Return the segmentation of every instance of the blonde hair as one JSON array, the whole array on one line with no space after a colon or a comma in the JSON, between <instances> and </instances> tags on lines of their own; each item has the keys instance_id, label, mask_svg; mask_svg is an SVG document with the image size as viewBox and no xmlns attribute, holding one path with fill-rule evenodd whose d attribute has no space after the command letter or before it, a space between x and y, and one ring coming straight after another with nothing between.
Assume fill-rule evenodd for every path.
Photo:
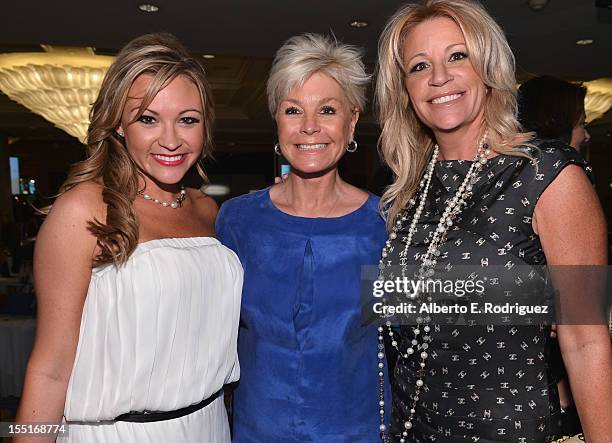
<instances>
[{"instance_id":1,"label":"blonde hair","mask_svg":"<svg viewBox=\"0 0 612 443\"><path fill-rule=\"evenodd\" d=\"M512 144L520 129L517 117L515 66L514 57L503 32L494 20L478 2L463 0L427 0L420 4L409 4L400 8L387 23L379 41L379 57L375 95L378 120L382 130L379 142L379 149L383 159L394 173L395 181L385 191L381 200L381 208L387 217L387 224L390 229L397 216L417 190L422 173L432 154L434 141L431 132L420 121L411 106L409 97L404 85L403 46L407 35L415 26L432 18L445 17L454 21L460 28L464 36L470 61L474 69L489 90L485 103L484 114L485 126L488 131L487 142L490 148L498 153L522 156L529 156L520 150L513 148Z\"/></svg>"},{"instance_id":2,"label":"blonde hair","mask_svg":"<svg viewBox=\"0 0 612 443\"><path fill-rule=\"evenodd\" d=\"M89 221L88 228L96 238L101 251L94 261L95 266L107 263L125 263L138 244L138 222L132 205L138 191L140 172L127 150L123 138L116 133L125 106L129 90L135 80L143 74L151 75L152 79L137 113L132 120L137 121L161 89L178 76L184 76L192 81L198 88L202 102L204 129L204 144L202 158L211 153L214 115L211 93L204 69L201 63L189 54L183 46L172 34L156 33L141 36L131 41L120 51L103 80L99 94L91 110L87 141L87 159L72 166L67 179L60 189L60 195L80 183L91 181L101 182L103 186L102 197L107 207L106 219L104 223L96 219ZM196 168L202 179L207 178L199 161Z\"/></svg>"},{"instance_id":3,"label":"blonde hair","mask_svg":"<svg viewBox=\"0 0 612 443\"><path fill-rule=\"evenodd\" d=\"M331 38L316 34L307 33L290 38L279 49L276 54L267 83L268 104L270 112L274 118L280 103L293 88L302 86L307 79L316 72L324 73L338 82L347 97L348 103L351 108L363 111L366 101L365 93L366 87L370 80L370 76L366 74L364 65L361 59L361 51L353 46L342 44Z\"/></svg>"}]
</instances>

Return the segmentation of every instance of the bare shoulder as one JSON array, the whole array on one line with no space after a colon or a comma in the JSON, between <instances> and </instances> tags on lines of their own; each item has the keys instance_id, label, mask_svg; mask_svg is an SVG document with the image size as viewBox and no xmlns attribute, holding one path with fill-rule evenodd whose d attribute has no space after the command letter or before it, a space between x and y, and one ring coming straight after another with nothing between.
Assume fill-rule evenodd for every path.
<instances>
[{"instance_id":1,"label":"bare shoulder","mask_svg":"<svg viewBox=\"0 0 612 443\"><path fill-rule=\"evenodd\" d=\"M545 189L536 205L532 223L534 230L540 237L548 264L601 264L607 262L606 241L606 223L600 203L583 169L576 165L569 165L562 170L551 184Z\"/></svg>"},{"instance_id":2,"label":"bare shoulder","mask_svg":"<svg viewBox=\"0 0 612 443\"><path fill-rule=\"evenodd\" d=\"M92 181L88 181L77 185L59 196L52 205L49 217L61 217L66 216L77 220L97 218L101 216L105 216L105 210L106 206L103 200L102 195L103 185Z\"/></svg>"},{"instance_id":3,"label":"bare shoulder","mask_svg":"<svg viewBox=\"0 0 612 443\"><path fill-rule=\"evenodd\" d=\"M583 168L577 165L568 165L563 169L547 188L543 192L540 199L541 202L540 207L544 206L552 201L556 204L567 205L584 203L588 204L594 202L598 203L596 194Z\"/></svg>"},{"instance_id":4,"label":"bare shoulder","mask_svg":"<svg viewBox=\"0 0 612 443\"><path fill-rule=\"evenodd\" d=\"M92 251L96 243L96 238L88 230L88 222L96 219L104 221L106 216L106 206L102 198L102 185L94 182L84 182L65 192L56 199L39 232L37 243L45 245L49 240L53 243L60 239L67 244L77 247L81 246Z\"/></svg>"},{"instance_id":5,"label":"bare shoulder","mask_svg":"<svg viewBox=\"0 0 612 443\"><path fill-rule=\"evenodd\" d=\"M537 203L534 212L534 219L536 230L543 225L544 218L548 223L563 224L578 229L601 229L605 223L602 209L598 198L591 184L582 167L575 165L567 165L544 191Z\"/></svg>"},{"instance_id":6,"label":"bare shoulder","mask_svg":"<svg viewBox=\"0 0 612 443\"><path fill-rule=\"evenodd\" d=\"M217 203L213 198L197 189L189 188L188 190L189 196L192 200L198 214L200 218L208 222L214 223L219 209Z\"/></svg>"}]
</instances>

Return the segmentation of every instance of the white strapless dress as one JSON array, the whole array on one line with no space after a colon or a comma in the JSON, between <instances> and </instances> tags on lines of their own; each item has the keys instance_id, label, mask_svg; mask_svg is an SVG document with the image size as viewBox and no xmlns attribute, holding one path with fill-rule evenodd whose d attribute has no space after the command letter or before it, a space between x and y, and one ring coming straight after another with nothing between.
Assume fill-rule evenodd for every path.
<instances>
[{"instance_id":1,"label":"white strapless dress","mask_svg":"<svg viewBox=\"0 0 612 443\"><path fill-rule=\"evenodd\" d=\"M230 441L228 422L222 395L202 409L180 418L149 423L111 422L115 417L133 411L170 411L196 404L216 393L226 384L238 380L240 371L236 349L243 271L237 256L217 240L209 237L154 239L139 245L124 266L107 265L94 269L83 310L77 352L67 391L64 416L69 425L68 435L57 439L62 442L209 443L226 443Z\"/></svg>"}]
</instances>

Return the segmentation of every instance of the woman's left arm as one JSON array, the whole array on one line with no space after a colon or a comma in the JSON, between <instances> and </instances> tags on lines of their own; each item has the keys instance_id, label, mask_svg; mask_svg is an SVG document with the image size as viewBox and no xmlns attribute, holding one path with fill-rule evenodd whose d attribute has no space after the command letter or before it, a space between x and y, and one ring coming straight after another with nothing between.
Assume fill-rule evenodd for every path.
<instances>
[{"instance_id":1,"label":"woman's left arm","mask_svg":"<svg viewBox=\"0 0 612 443\"><path fill-rule=\"evenodd\" d=\"M579 303L572 307L583 309L585 305L595 306L599 300L579 299L579 294L596 297L598 295L584 289L583 283L594 291L603 290L599 280L583 278L587 274L592 273L595 268L577 267L590 265L599 266L594 275L601 276L607 263L607 236L605 219L596 194L581 167L571 165L564 168L542 194L534 211L533 226L540 239L555 286L562 299L572 299ZM568 372L572 393L575 400L586 439L590 443L607 443L612 439L612 348L606 324L599 324L588 319L577 325L576 321L560 322L556 328L564 362ZM582 275L583 279L576 279L576 275ZM556 273L554 266L559 266Z\"/></svg>"}]
</instances>

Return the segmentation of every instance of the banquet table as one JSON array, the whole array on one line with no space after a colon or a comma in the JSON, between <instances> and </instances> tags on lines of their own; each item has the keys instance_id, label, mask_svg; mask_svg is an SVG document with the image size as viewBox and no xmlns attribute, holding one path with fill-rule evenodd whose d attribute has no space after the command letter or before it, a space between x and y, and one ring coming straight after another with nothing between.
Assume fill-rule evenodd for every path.
<instances>
[{"instance_id":1,"label":"banquet table","mask_svg":"<svg viewBox=\"0 0 612 443\"><path fill-rule=\"evenodd\" d=\"M19 397L21 394L26 367L33 346L36 327L36 319L32 317L0 315L0 398L15 397Z\"/></svg>"}]
</instances>

